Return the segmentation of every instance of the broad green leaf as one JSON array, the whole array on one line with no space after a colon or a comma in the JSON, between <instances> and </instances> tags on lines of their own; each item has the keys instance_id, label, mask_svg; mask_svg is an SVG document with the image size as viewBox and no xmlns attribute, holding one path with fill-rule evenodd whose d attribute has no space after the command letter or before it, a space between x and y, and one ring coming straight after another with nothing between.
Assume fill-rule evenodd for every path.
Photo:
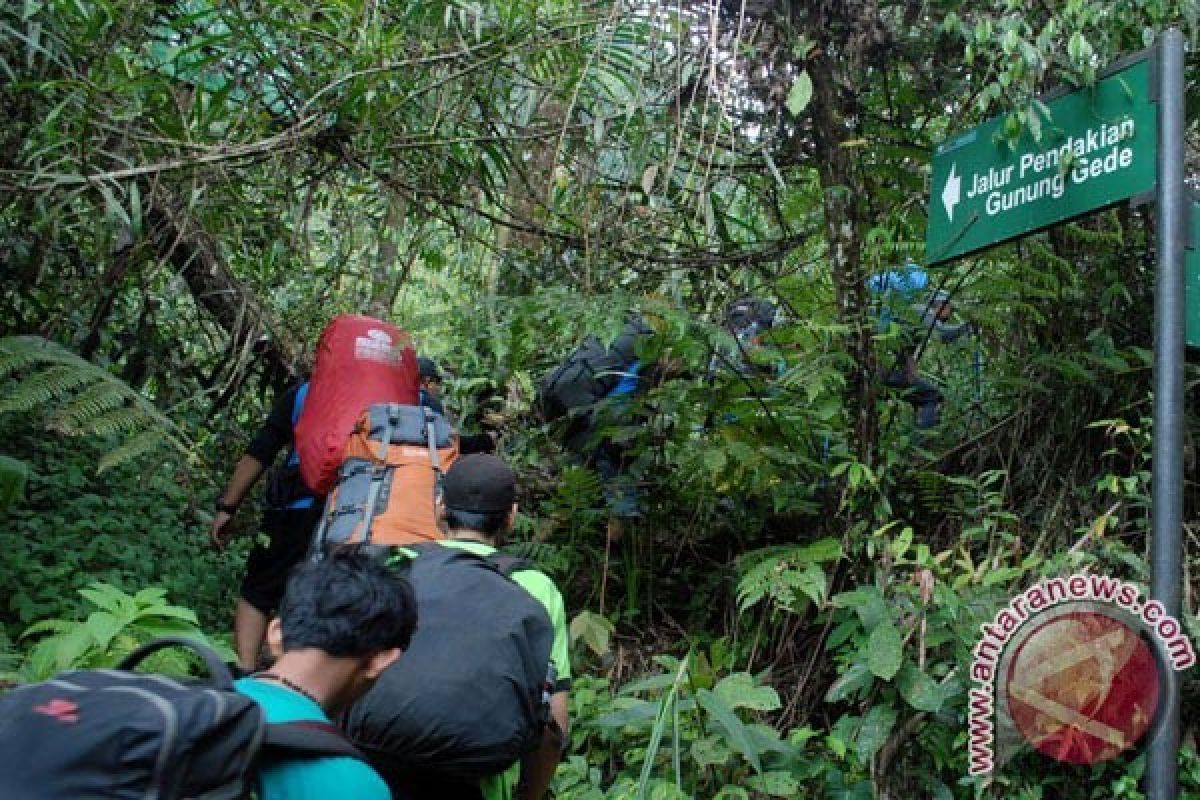
<instances>
[{"instance_id":1,"label":"broad green leaf","mask_svg":"<svg viewBox=\"0 0 1200 800\"><path fill-rule=\"evenodd\" d=\"M799 782L788 772L777 770L764 772L761 776L752 776L747 779L747 786L770 796L792 798L798 796L800 788Z\"/></svg>"},{"instance_id":2,"label":"broad green leaf","mask_svg":"<svg viewBox=\"0 0 1200 800\"><path fill-rule=\"evenodd\" d=\"M802 71L794 80L787 97L786 104L790 113L797 116L805 110L811 101L813 90L812 80L807 71Z\"/></svg>"},{"instance_id":3,"label":"broad green leaf","mask_svg":"<svg viewBox=\"0 0 1200 800\"><path fill-rule=\"evenodd\" d=\"M943 699L941 690L937 683L929 676L912 664L904 664L896 677L896 685L902 697L913 707L921 711L936 712L940 709Z\"/></svg>"},{"instance_id":4,"label":"broad green leaf","mask_svg":"<svg viewBox=\"0 0 1200 800\"><path fill-rule=\"evenodd\" d=\"M732 754L731 750L720 736L711 735L696 740L692 745L690 752L693 760L701 767L724 765Z\"/></svg>"},{"instance_id":5,"label":"broad green leaf","mask_svg":"<svg viewBox=\"0 0 1200 800\"><path fill-rule=\"evenodd\" d=\"M96 607L105 610L121 615L128 611L128 595L108 583L95 582L86 588L79 590L79 594Z\"/></svg>"},{"instance_id":6,"label":"broad green leaf","mask_svg":"<svg viewBox=\"0 0 1200 800\"><path fill-rule=\"evenodd\" d=\"M799 561L807 561L820 562L837 560L841 558L843 554L841 543L838 539L827 537L804 546L795 551L795 558Z\"/></svg>"},{"instance_id":7,"label":"broad green leaf","mask_svg":"<svg viewBox=\"0 0 1200 800\"><path fill-rule=\"evenodd\" d=\"M854 663L829 687L824 698L826 702L834 703L839 702L855 692L869 687L874 679L870 669L864 663Z\"/></svg>"},{"instance_id":8,"label":"broad green leaf","mask_svg":"<svg viewBox=\"0 0 1200 800\"><path fill-rule=\"evenodd\" d=\"M830 601L835 607L852 609L857 613L866 632L872 631L881 621L890 618L890 610L879 589L874 586L864 586L849 592L845 592L834 596Z\"/></svg>"},{"instance_id":9,"label":"broad green leaf","mask_svg":"<svg viewBox=\"0 0 1200 800\"><path fill-rule=\"evenodd\" d=\"M902 658L902 637L898 629L890 621L879 624L872 632L867 642L867 664L872 673L885 680L890 680L895 676L901 666Z\"/></svg>"},{"instance_id":10,"label":"broad green leaf","mask_svg":"<svg viewBox=\"0 0 1200 800\"><path fill-rule=\"evenodd\" d=\"M729 743L744 756L756 773L762 773L762 768L759 753L752 743L745 725L729 707L712 691L701 689L697 694L697 701L725 730Z\"/></svg>"},{"instance_id":11,"label":"broad green leaf","mask_svg":"<svg viewBox=\"0 0 1200 800\"><path fill-rule=\"evenodd\" d=\"M771 687L756 685L754 677L747 673L734 673L722 679L712 691L731 709L745 708L757 711L774 711L782 706L777 692Z\"/></svg>"},{"instance_id":12,"label":"broad green leaf","mask_svg":"<svg viewBox=\"0 0 1200 800\"><path fill-rule=\"evenodd\" d=\"M746 789L739 786L727 785L721 788L714 796L713 800L750 800L750 796Z\"/></svg>"},{"instance_id":13,"label":"broad green leaf","mask_svg":"<svg viewBox=\"0 0 1200 800\"><path fill-rule=\"evenodd\" d=\"M897 715L895 710L886 706L874 706L863 718L854 744L856 753L861 762L866 765L887 740L896 721Z\"/></svg>"},{"instance_id":14,"label":"broad green leaf","mask_svg":"<svg viewBox=\"0 0 1200 800\"><path fill-rule=\"evenodd\" d=\"M590 650L598 656L602 656L608 653L610 648L610 639L614 629L613 623L605 617L597 613L585 610L576 615L570 624L570 637L572 642L582 641Z\"/></svg>"},{"instance_id":15,"label":"broad green leaf","mask_svg":"<svg viewBox=\"0 0 1200 800\"><path fill-rule=\"evenodd\" d=\"M96 611L89 615L85 624L90 635L94 640L97 647L102 650L107 649L111 641L124 627L123 621L110 612L106 611Z\"/></svg>"},{"instance_id":16,"label":"broad green leaf","mask_svg":"<svg viewBox=\"0 0 1200 800\"><path fill-rule=\"evenodd\" d=\"M671 674L661 674L647 677L624 685L620 687L618 694L624 696L646 691L660 690L672 686L675 681L675 676Z\"/></svg>"},{"instance_id":17,"label":"broad green leaf","mask_svg":"<svg viewBox=\"0 0 1200 800\"><path fill-rule=\"evenodd\" d=\"M597 727L606 728L619 728L628 725L636 725L653 720L657 715L658 704L645 701L626 699L618 699L615 704L624 706L624 707L591 720L590 724Z\"/></svg>"}]
</instances>

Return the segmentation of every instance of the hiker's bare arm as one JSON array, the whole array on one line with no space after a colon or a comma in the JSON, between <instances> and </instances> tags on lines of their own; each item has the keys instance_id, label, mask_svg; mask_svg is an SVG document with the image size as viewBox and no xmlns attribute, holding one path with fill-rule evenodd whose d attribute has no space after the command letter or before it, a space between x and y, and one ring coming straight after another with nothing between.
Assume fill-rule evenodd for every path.
<instances>
[{"instance_id":1,"label":"hiker's bare arm","mask_svg":"<svg viewBox=\"0 0 1200 800\"><path fill-rule=\"evenodd\" d=\"M245 455L238 462L228 483L218 499L222 503L228 506L235 507L239 505L265 470L265 466L255 456ZM232 516L231 512L217 511L214 517L210 537L217 548L224 545L225 529Z\"/></svg>"},{"instance_id":2,"label":"hiker's bare arm","mask_svg":"<svg viewBox=\"0 0 1200 800\"><path fill-rule=\"evenodd\" d=\"M564 752L566 743L569 739L568 692L557 692L550 699L550 713L555 724L546 726L540 746L522 760L517 792L517 800L540 800L549 788L556 767Z\"/></svg>"}]
</instances>

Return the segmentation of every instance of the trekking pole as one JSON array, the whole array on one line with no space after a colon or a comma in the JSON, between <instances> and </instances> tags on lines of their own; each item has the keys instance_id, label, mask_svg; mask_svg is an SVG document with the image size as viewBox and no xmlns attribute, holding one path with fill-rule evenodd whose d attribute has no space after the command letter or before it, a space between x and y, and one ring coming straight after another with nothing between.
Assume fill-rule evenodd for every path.
<instances>
[{"instance_id":1,"label":"trekking pole","mask_svg":"<svg viewBox=\"0 0 1200 800\"><path fill-rule=\"evenodd\" d=\"M983 416L982 403L982 361L981 348L978 337L978 333L974 333L975 340L975 344L973 356L973 365L975 389L974 405L976 418L980 420Z\"/></svg>"}]
</instances>

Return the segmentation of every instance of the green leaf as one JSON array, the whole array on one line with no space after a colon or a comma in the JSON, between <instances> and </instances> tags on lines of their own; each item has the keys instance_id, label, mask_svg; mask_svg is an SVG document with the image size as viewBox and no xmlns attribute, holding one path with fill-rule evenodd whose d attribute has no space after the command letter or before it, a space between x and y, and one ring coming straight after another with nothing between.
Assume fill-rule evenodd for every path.
<instances>
[{"instance_id":1,"label":"green leaf","mask_svg":"<svg viewBox=\"0 0 1200 800\"><path fill-rule=\"evenodd\" d=\"M572 642L582 641L590 650L598 656L604 656L609 652L611 636L614 631L614 627L611 621L599 614L585 610L576 615L570 624L570 638Z\"/></svg>"},{"instance_id":2,"label":"green leaf","mask_svg":"<svg viewBox=\"0 0 1200 800\"><path fill-rule=\"evenodd\" d=\"M621 686L618 694L624 696L646 691L652 691L659 690L670 687L674 684L675 679L673 674L664 673L647 677Z\"/></svg>"},{"instance_id":3,"label":"green leaf","mask_svg":"<svg viewBox=\"0 0 1200 800\"><path fill-rule=\"evenodd\" d=\"M899 630L890 622L880 623L872 632L867 643L867 664L872 673L885 680L890 680L895 676L901 666L903 641Z\"/></svg>"},{"instance_id":4,"label":"green leaf","mask_svg":"<svg viewBox=\"0 0 1200 800\"><path fill-rule=\"evenodd\" d=\"M750 800L750 795L745 789L739 786L731 785L724 785L714 796L713 800Z\"/></svg>"},{"instance_id":5,"label":"green leaf","mask_svg":"<svg viewBox=\"0 0 1200 800\"><path fill-rule=\"evenodd\" d=\"M602 728L619 728L629 725L637 725L655 719L658 707L657 703L627 700L625 707L603 715L591 721L591 725Z\"/></svg>"},{"instance_id":6,"label":"green leaf","mask_svg":"<svg viewBox=\"0 0 1200 800\"><path fill-rule=\"evenodd\" d=\"M839 560L843 554L841 543L838 539L827 537L807 545L796 550L794 557L797 561L806 561L819 562Z\"/></svg>"},{"instance_id":7,"label":"green leaf","mask_svg":"<svg viewBox=\"0 0 1200 800\"><path fill-rule=\"evenodd\" d=\"M709 766L723 766L732 754L731 750L720 736L711 735L696 740L692 745L690 751L693 760L702 768Z\"/></svg>"},{"instance_id":8,"label":"green leaf","mask_svg":"<svg viewBox=\"0 0 1200 800\"><path fill-rule=\"evenodd\" d=\"M757 711L773 711L781 708L781 701L776 691L770 687L756 685L754 678L748 673L734 673L722 679L713 690L723 703L732 709L745 708Z\"/></svg>"},{"instance_id":9,"label":"green leaf","mask_svg":"<svg viewBox=\"0 0 1200 800\"><path fill-rule=\"evenodd\" d=\"M798 797L800 787L799 782L789 772L777 770L765 772L760 776L753 776L747 779L746 785L755 790L776 797Z\"/></svg>"},{"instance_id":10,"label":"green leaf","mask_svg":"<svg viewBox=\"0 0 1200 800\"><path fill-rule=\"evenodd\" d=\"M96 607L119 615L126 611L124 600L128 599L127 595L119 589L107 583L95 582L88 587L79 590L79 594Z\"/></svg>"},{"instance_id":11,"label":"green leaf","mask_svg":"<svg viewBox=\"0 0 1200 800\"><path fill-rule=\"evenodd\" d=\"M861 620L864 630L870 632L882 621L890 618L890 610L879 589L874 586L864 586L852 591L839 594L833 597L831 601L836 608L846 608L854 610Z\"/></svg>"},{"instance_id":12,"label":"green leaf","mask_svg":"<svg viewBox=\"0 0 1200 800\"><path fill-rule=\"evenodd\" d=\"M857 663L850 666L829 688L825 696L825 701L831 703L839 702L858 690L864 689L870 686L874 679L871 672L865 664Z\"/></svg>"},{"instance_id":13,"label":"green leaf","mask_svg":"<svg viewBox=\"0 0 1200 800\"><path fill-rule=\"evenodd\" d=\"M756 773L762 773L762 768L759 753L753 744L745 725L729 707L712 691L701 689L697 694L697 701L725 730L730 744L740 752Z\"/></svg>"},{"instance_id":14,"label":"green leaf","mask_svg":"<svg viewBox=\"0 0 1200 800\"><path fill-rule=\"evenodd\" d=\"M896 684L901 696L913 707L919 710L935 713L940 709L943 699L942 693L937 683L929 676L911 664L904 664L897 676Z\"/></svg>"},{"instance_id":15,"label":"green leaf","mask_svg":"<svg viewBox=\"0 0 1200 800\"><path fill-rule=\"evenodd\" d=\"M0 455L0 515L4 514L8 509L23 501L25 488L29 477L29 468L26 463L17 459Z\"/></svg>"},{"instance_id":16,"label":"green leaf","mask_svg":"<svg viewBox=\"0 0 1200 800\"><path fill-rule=\"evenodd\" d=\"M807 71L803 71L794 80L786 100L786 104L790 113L797 116L805 110L811 101L813 90L812 80Z\"/></svg>"},{"instance_id":17,"label":"green leaf","mask_svg":"<svg viewBox=\"0 0 1200 800\"><path fill-rule=\"evenodd\" d=\"M96 611L89 615L85 623L90 635L95 641L97 647L102 650L107 649L111 641L124 627L123 621L109 611Z\"/></svg>"},{"instance_id":18,"label":"green leaf","mask_svg":"<svg viewBox=\"0 0 1200 800\"><path fill-rule=\"evenodd\" d=\"M896 722L897 714L894 709L884 706L875 706L865 715L859 728L857 737L855 741L855 750L861 763L866 765L886 741Z\"/></svg>"}]
</instances>

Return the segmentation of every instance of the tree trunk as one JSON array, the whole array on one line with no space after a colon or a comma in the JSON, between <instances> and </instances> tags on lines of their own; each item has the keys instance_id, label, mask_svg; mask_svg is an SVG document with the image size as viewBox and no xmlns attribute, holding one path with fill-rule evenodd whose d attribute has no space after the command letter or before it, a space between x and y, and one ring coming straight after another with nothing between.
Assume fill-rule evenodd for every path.
<instances>
[{"instance_id":1,"label":"tree trunk","mask_svg":"<svg viewBox=\"0 0 1200 800\"><path fill-rule=\"evenodd\" d=\"M157 184L150 191L149 228L160 256L169 260L189 288L198 305L208 312L229 337L229 352L232 357L231 368L225 372L232 384L239 384L253 361L261 365L268 383L278 386L298 378L302 365L301 348L251 290L241 284L226 265L215 240L199 223L180 199L165 186Z\"/></svg>"}]
</instances>

